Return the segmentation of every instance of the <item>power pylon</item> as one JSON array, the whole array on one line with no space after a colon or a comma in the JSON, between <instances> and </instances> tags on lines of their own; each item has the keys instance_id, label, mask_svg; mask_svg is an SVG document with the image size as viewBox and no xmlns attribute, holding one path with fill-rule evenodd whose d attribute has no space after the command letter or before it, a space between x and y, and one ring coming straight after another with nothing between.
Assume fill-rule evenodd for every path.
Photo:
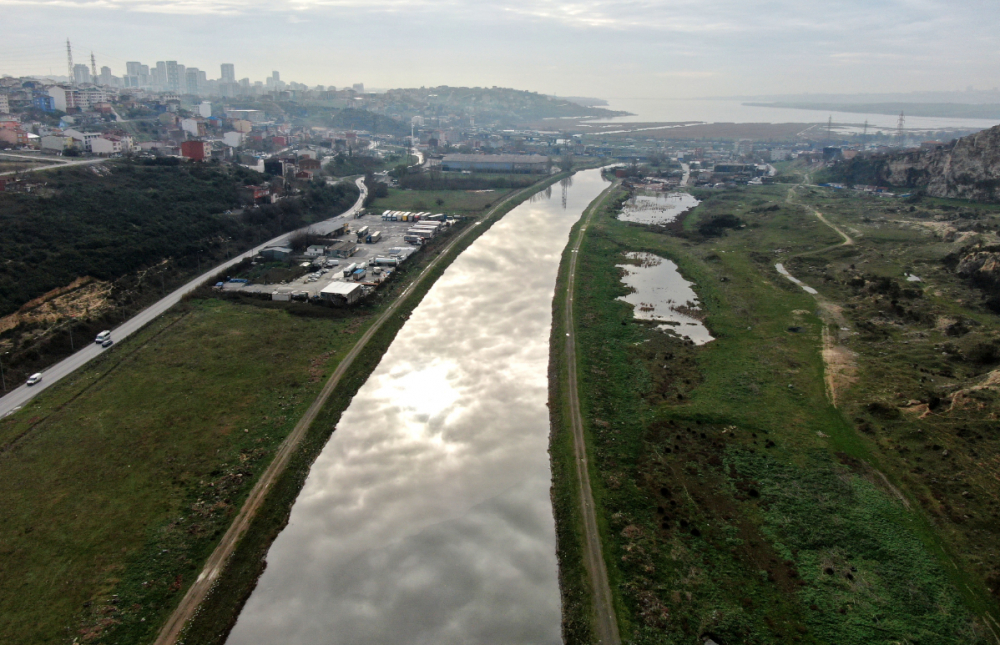
<instances>
[{"instance_id":1,"label":"power pylon","mask_svg":"<svg viewBox=\"0 0 1000 645\"><path fill-rule=\"evenodd\" d=\"M96 83L97 71L95 58L93 52L91 54L91 70L93 82Z\"/></svg>"},{"instance_id":2,"label":"power pylon","mask_svg":"<svg viewBox=\"0 0 1000 645\"><path fill-rule=\"evenodd\" d=\"M903 112L901 112L898 120L897 131L897 135L899 146L903 147L904 143L905 131L905 116Z\"/></svg>"},{"instance_id":3,"label":"power pylon","mask_svg":"<svg viewBox=\"0 0 1000 645\"><path fill-rule=\"evenodd\" d=\"M68 71L69 81L71 84L74 82L73 63L70 40L67 37L67 47L68 67Z\"/></svg>"}]
</instances>

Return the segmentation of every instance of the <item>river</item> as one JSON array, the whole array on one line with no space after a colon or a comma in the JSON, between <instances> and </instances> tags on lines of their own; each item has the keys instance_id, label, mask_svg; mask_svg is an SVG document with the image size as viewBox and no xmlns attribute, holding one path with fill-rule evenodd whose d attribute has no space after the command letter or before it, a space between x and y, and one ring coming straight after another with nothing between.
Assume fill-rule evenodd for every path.
<instances>
[{"instance_id":1,"label":"river","mask_svg":"<svg viewBox=\"0 0 1000 645\"><path fill-rule=\"evenodd\" d=\"M292 644L561 644L561 605L558 585L555 534L550 497L548 386L547 376L552 302L558 266L571 229L589 203L608 185L597 170L586 170L513 209L454 261L413 312L368 380L357 393L313 467L292 509L289 523L270 548L265 571L228 639L230 645Z\"/></svg>"}]
</instances>

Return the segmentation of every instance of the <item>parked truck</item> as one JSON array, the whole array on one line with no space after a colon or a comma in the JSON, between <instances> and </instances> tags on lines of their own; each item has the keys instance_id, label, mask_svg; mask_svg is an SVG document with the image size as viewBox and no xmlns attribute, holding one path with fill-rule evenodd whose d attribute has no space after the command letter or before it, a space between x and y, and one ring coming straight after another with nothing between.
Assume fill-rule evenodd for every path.
<instances>
[{"instance_id":1,"label":"parked truck","mask_svg":"<svg viewBox=\"0 0 1000 645\"><path fill-rule=\"evenodd\" d=\"M429 239L433 238L436 233L436 230L419 227L415 227L407 230L405 234L412 235L416 235L424 239Z\"/></svg>"},{"instance_id":2,"label":"parked truck","mask_svg":"<svg viewBox=\"0 0 1000 645\"><path fill-rule=\"evenodd\" d=\"M396 266L400 263L398 258L386 257L379 256L374 259L376 265L387 266Z\"/></svg>"},{"instance_id":3,"label":"parked truck","mask_svg":"<svg viewBox=\"0 0 1000 645\"><path fill-rule=\"evenodd\" d=\"M424 242L424 238L420 236L415 234L410 234L408 233L403 236L404 241L411 244L420 245Z\"/></svg>"},{"instance_id":4,"label":"parked truck","mask_svg":"<svg viewBox=\"0 0 1000 645\"><path fill-rule=\"evenodd\" d=\"M356 281L360 281L365 278L366 274L366 268L359 268L353 272L353 279Z\"/></svg>"},{"instance_id":5,"label":"parked truck","mask_svg":"<svg viewBox=\"0 0 1000 645\"><path fill-rule=\"evenodd\" d=\"M365 240L369 232L369 226L363 226L358 228L356 232L358 241L362 241Z\"/></svg>"},{"instance_id":6,"label":"parked truck","mask_svg":"<svg viewBox=\"0 0 1000 645\"><path fill-rule=\"evenodd\" d=\"M382 236L381 231L375 231L370 233L367 237L367 243L375 243L379 242Z\"/></svg>"},{"instance_id":7,"label":"parked truck","mask_svg":"<svg viewBox=\"0 0 1000 645\"><path fill-rule=\"evenodd\" d=\"M343 269L343 277L350 277L357 268L358 267L357 263L353 263Z\"/></svg>"}]
</instances>

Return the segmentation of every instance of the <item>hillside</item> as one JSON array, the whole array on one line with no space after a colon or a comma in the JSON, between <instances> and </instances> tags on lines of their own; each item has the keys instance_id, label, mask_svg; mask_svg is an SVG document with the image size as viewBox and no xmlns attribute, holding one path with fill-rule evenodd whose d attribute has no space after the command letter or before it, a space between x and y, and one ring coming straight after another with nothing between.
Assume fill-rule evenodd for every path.
<instances>
[{"instance_id":1,"label":"hillside","mask_svg":"<svg viewBox=\"0 0 1000 645\"><path fill-rule=\"evenodd\" d=\"M859 157L836 166L831 170L837 179L853 184L876 184L912 189L923 189L929 196L984 202L1000 202L1000 125L957 140L951 144L934 150Z\"/></svg>"}]
</instances>

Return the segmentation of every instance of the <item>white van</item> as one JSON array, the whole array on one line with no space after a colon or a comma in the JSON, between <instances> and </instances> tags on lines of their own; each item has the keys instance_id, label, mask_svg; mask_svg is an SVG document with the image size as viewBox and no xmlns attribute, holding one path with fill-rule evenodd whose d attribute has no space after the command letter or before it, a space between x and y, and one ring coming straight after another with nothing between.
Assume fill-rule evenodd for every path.
<instances>
[{"instance_id":1,"label":"white van","mask_svg":"<svg viewBox=\"0 0 1000 645\"><path fill-rule=\"evenodd\" d=\"M98 344L102 344L111 337L111 333L108 329L99 333L94 341Z\"/></svg>"}]
</instances>

